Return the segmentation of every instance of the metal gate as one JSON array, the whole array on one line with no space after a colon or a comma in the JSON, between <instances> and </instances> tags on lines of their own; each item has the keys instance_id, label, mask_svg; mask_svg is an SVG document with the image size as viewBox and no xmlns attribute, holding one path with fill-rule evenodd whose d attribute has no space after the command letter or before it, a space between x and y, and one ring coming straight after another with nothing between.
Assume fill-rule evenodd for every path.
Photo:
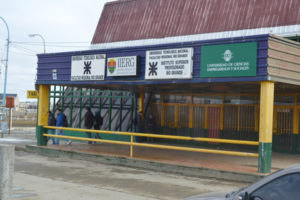
<instances>
[{"instance_id":1,"label":"metal gate","mask_svg":"<svg viewBox=\"0 0 300 200\"><path fill-rule=\"evenodd\" d=\"M97 110L99 110L103 119L103 123L102 130L135 131L135 127L133 122L136 116L137 107L137 103L136 98L134 93L126 91L108 90L104 90L88 88L69 87L63 86L51 86L49 100L51 109L54 113L56 108L60 108L64 112L67 117L70 127L79 128L83 127L84 120L83 119L85 112L84 107L90 107L94 113Z\"/></svg>"},{"instance_id":2,"label":"metal gate","mask_svg":"<svg viewBox=\"0 0 300 200\"><path fill-rule=\"evenodd\" d=\"M274 124L273 131L274 129L273 142L273 146L274 150L281 151L285 151L289 152L293 151L293 119L294 111L293 106L275 106L274 109Z\"/></svg>"},{"instance_id":3,"label":"metal gate","mask_svg":"<svg viewBox=\"0 0 300 200\"><path fill-rule=\"evenodd\" d=\"M220 123L221 113L221 109L218 105L218 107L214 106L209 106L207 109L207 122L208 138L220 138Z\"/></svg>"}]
</instances>

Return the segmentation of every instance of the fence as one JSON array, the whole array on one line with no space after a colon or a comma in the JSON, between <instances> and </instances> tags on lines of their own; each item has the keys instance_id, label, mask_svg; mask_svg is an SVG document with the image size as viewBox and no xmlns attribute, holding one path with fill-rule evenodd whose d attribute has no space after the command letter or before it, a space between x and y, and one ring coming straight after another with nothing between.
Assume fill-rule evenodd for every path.
<instances>
[{"instance_id":1,"label":"fence","mask_svg":"<svg viewBox=\"0 0 300 200\"><path fill-rule=\"evenodd\" d=\"M237 140L241 140L258 141L259 136L258 132L259 126L259 119L260 107L258 94L235 94L222 95L218 94L214 95L206 94L200 95L182 94L178 95L166 94L161 94L156 96L151 106L151 110L156 118L156 123L159 128L161 133L168 134L174 134L184 136L198 137L217 138ZM300 107L300 96L296 94L276 94L274 102L273 145L273 150L281 152L296 153L300 153L300 139L299 135L300 127L300 115L299 111Z\"/></svg>"},{"instance_id":2,"label":"fence","mask_svg":"<svg viewBox=\"0 0 300 200\"><path fill-rule=\"evenodd\" d=\"M44 137L52 137L68 139L74 140L85 141L90 141L106 143L115 144L126 145L130 146L130 157L133 157L133 147L136 146L152 148L156 148L174 150L188 151L197 152L218 154L227 155L241 156L252 157L258 157L258 153L254 153L233 151L216 150L208 149L197 148L177 146L157 144L141 143L134 142L134 136L154 138L168 139L188 141L207 142L222 143L242 145L247 145L258 146L259 142L255 141L251 141L231 140L225 139L205 138L197 137L177 136L154 134L149 134L130 132L113 131L97 130L71 128L69 128L50 126L45 126L44 129L55 129L72 131L77 132L86 132L107 134L114 135L121 135L130 136L130 142L109 140L88 138L76 137L72 136L56 135L46 133L42 133Z\"/></svg>"}]
</instances>

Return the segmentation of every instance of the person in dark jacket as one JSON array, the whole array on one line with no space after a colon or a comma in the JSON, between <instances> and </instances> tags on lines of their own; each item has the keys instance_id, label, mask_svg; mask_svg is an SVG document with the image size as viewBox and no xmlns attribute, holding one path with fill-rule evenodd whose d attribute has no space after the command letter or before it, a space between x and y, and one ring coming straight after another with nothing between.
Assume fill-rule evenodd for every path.
<instances>
[{"instance_id":1,"label":"person in dark jacket","mask_svg":"<svg viewBox=\"0 0 300 200\"><path fill-rule=\"evenodd\" d=\"M98 109L95 113L95 120L94 129L96 130L100 130L102 125L103 125L103 119L101 115L99 110ZM101 138L98 133L95 133L95 138L101 139Z\"/></svg>"},{"instance_id":2,"label":"person in dark jacket","mask_svg":"<svg viewBox=\"0 0 300 200\"><path fill-rule=\"evenodd\" d=\"M92 128L94 124L95 118L92 112L90 107L86 107L85 110L86 108L86 112L84 118L84 127L87 129L92 129ZM91 136L91 132L86 132L86 133L88 137L88 138L92 138ZM88 144L92 144L92 141L89 141Z\"/></svg>"},{"instance_id":3,"label":"person in dark jacket","mask_svg":"<svg viewBox=\"0 0 300 200\"><path fill-rule=\"evenodd\" d=\"M146 121L146 132L152 134L156 132L156 125L154 117L151 113L148 116L148 117ZM147 138L147 141L150 142L154 142L154 139L156 138Z\"/></svg>"},{"instance_id":4,"label":"person in dark jacket","mask_svg":"<svg viewBox=\"0 0 300 200\"><path fill-rule=\"evenodd\" d=\"M53 113L50 111L48 111L48 125L51 126L56 126L56 120ZM55 142L55 138L51 137L48 137L48 141L51 139L54 146ZM54 133L54 129L49 129L49 133L53 135L54 135L55 131Z\"/></svg>"},{"instance_id":5,"label":"person in dark jacket","mask_svg":"<svg viewBox=\"0 0 300 200\"><path fill-rule=\"evenodd\" d=\"M155 119L154 118L152 114L149 114L147 121L147 123L146 128L148 133L155 133L156 129Z\"/></svg>"},{"instance_id":6,"label":"person in dark jacket","mask_svg":"<svg viewBox=\"0 0 300 200\"><path fill-rule=\"evenodd\" d=\"M65 123L65 120L67 120L61 109L57 108L56 111L57 116L56 125L58 127L63 127ZM61 130L57 129L56 131L56 135L64 135L64 134L63 130ZM67 139L66 140L66 145L70 145L72 142L71 140ZM55 138L55 145L59 145L59 138Z\"/></svg>"},{"instance_id":7,"label":"person in dark jacket","mask_svg":"<svg viewBox=\"0 0 300 200\"><path fill-rule=\"evenodd\" d=\"M145 129L144 128L144 122L142 118L142 113L143 112L139 111L136 118L135 122L136 130L137 133L144 133ZM146 138L145 137L137 136L135 138L137 143L138 142L144 142Z\"/></svg>"}]
</instances>

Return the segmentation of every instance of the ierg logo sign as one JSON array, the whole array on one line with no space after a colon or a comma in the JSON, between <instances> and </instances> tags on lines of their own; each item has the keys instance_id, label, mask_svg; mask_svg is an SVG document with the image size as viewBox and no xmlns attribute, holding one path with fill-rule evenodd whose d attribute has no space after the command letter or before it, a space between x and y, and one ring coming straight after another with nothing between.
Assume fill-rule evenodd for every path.
<instances>
[{"instance_id":1,"label":"ierg logo sign","mask_svg":"<svg viewBox=\"0 0 300 200\"><path fill-rule=\"evenodd\" d=\"M223 59L227 62L228 62L233 58L233 54L230 50L226 50L223 54Z\"/></svg>"}]
</instances>

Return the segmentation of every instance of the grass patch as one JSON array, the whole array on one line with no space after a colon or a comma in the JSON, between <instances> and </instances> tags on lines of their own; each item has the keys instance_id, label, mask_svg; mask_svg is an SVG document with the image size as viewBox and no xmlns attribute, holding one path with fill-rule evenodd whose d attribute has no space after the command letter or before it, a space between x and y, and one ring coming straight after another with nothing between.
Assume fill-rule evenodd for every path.
<instances>
[{"instance_id":1,"label":"grass patch","mask_svg":"<svg viewBox=\"0 0 300 200\"><path fill-rule=\"evenodd\" d=\"M15 127L35 127L36 125L36 121L31 121L19 120L15 120L17 121L12 121L12 126Z\"/></svg>"}]
</instances>

